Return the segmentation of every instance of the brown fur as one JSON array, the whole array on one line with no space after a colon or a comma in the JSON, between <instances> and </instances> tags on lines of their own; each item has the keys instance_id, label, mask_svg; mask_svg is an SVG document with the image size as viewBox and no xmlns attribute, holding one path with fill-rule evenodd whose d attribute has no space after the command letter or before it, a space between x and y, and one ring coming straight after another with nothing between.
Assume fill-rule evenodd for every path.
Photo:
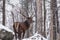
<instances>
[{"instance_id":1,"label":"brown fur","mask_svg":"<svg viewBox=\"0 0 60 40\"><path fill-rule=\"evenodd\" d=\"M17 40L17 33L18 35L19 40L21 40L21 35L23 32L23 39L24 37L25 31L29 28L31 23L33 22L32 18L28 18L25 22L14 22L13 27L15 34L16 40Z\"/></svg>"}]
</instances>

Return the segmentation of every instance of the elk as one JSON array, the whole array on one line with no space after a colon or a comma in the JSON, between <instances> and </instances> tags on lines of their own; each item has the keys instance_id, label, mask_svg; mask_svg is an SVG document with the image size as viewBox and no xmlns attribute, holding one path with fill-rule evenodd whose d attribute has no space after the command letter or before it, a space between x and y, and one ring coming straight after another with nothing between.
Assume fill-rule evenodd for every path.
<instances>
[{"instance_id":1,"label":"elk","mask_svg":"<svg viewBox=\"0 0 60 40\"><path fill-rule=\"evenodd\" d=\"M28 17L24 16L26 15L21 14L22 16L26 18L27 19L23 22L15 22L13 23L13 27L15 34L15 36L16 40L17 40L17 33L18 35L19 40L21 40L21 35L23 32L23 37L24 39L25 31L29 29L30 25L30 24L34 22L32 18L34 18L32 16Z\"/></svg>"}]
</instances>

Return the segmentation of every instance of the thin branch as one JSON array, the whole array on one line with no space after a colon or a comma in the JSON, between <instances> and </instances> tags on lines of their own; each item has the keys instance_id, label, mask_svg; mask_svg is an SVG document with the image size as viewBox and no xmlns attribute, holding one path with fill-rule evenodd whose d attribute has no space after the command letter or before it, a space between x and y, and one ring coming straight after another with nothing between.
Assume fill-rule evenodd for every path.
<instances>
[{"instance_id":1,"label":"thin branch","mask_svg":"<svg viewBox=\"0 0 60 40\"><path fill-rule=\"evenodd\" d=\"M14 24L14 15L12 11L11 10L13 22Z\"/></svg>"}]
</instances>

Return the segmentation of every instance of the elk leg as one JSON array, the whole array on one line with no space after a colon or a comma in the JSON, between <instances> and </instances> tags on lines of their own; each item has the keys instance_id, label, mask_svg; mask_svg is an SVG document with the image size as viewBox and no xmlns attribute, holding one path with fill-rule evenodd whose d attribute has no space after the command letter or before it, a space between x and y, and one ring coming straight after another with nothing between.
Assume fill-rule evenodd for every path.
<instances>
[{"instance_id":1,"label":"elk leg","mask_svg":"<svg viewBox=\"0 0 60 40\"><path fill-rule=\"evenodd\" d=\"M17 40L17 34L15 32L15 39Z\"/></svg>"},{"instance_id":2,"label":"elk leg","mask_svg":"<svg viewBox=\"0 0 60 40\"><path fill-rule=\"evenodd\" d=\"M21 40L21 33L18 33L18 36L19 40Z\"/></svg>"},{"instance_id":3,"label":"elk leg","mask_svg":"<svg viewBox=\"0 0 60 40\"><path fill-rule=\"evenodd\" d=\"M25 32L24 30L23 35L22 39L23 37L24 39Z\"/></svg>"},{"instance_id":4,"label":"elk leg","mask_svg":"<svg viewBox=\"0 0 60 40\"><path fill-rule=\"evenodd\" d=\"M15 35L15 39L17 40L17 34L16 29L14 24L13 27Z\"/></svg>"}]
</instances>

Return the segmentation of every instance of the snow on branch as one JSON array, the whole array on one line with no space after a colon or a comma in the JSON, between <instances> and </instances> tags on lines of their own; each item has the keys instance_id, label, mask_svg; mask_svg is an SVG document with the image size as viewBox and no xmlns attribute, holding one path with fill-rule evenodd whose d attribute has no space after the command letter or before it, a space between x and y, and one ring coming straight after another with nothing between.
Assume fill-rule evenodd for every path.
<instances>
[{"instance_id":1,"label":"snow on branch","mask_svg":"<svg viewBox=\"0 0 60 40\"><path fill-rule=\"evenodd\" d=\"M12 33L13 34L15 33L10 29L8 27L4 26L1 24L0 25L0 30L4 29L5 30Z\"/></svg>"}]
</instances>

